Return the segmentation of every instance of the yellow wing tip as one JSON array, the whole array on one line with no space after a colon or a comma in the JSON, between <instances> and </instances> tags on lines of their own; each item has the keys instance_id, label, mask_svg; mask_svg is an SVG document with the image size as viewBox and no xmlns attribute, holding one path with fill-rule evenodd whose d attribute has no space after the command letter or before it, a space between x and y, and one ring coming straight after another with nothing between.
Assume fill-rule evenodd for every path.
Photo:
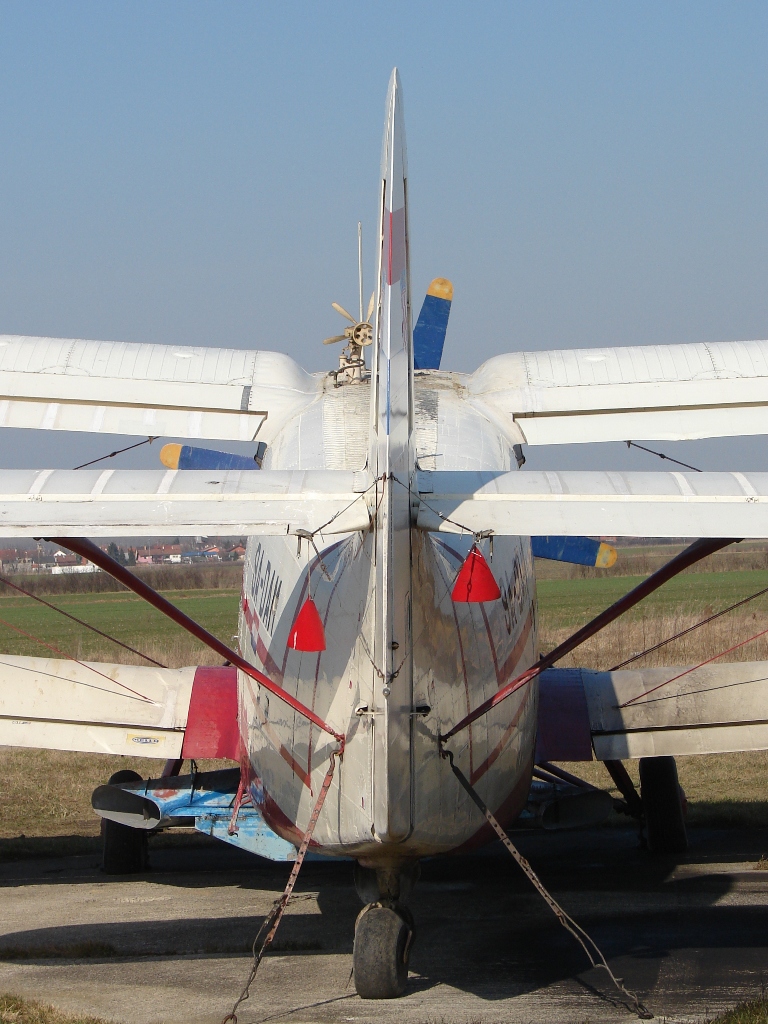
<instances>
[{"instance_id":1,"label":"yellow wing tip","mask_svg":"<svg viewBox=\"0 0 768 1024\"><path fill-rule=\"evenodd\" d=\"M453 297L453 286L450 280L443 278L436 278L430 284L426 294L451 301Z\"/></svg>"},{"instance_id":2,"label":"yellow wing tip","mask_svg":"<svg viewBox=\"0 0 768 1024\"><path fill-rule=\"evenodd\" d=\"M614 547L603 542L601 542L597 555L595 566L601 568L610 568L617 562L617 551Z\"/></svg>"},{"instance_id":3,"label":"yellow wing tip","mask_svg":"<svg viewBox=\"0 0 768 1024\"><path fill-rule=\"evenodd\" d=\"M171 469L177 469L181 451L182 445L177 443L170 443L163 446L159 454L160 460L162 464Z\"/></svg>"}]
</instances>

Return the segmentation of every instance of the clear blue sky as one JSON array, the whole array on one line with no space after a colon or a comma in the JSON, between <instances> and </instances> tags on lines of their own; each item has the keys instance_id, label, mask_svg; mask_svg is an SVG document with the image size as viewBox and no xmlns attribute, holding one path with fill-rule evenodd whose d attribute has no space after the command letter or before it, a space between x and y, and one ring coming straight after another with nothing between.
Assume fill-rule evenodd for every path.
<instances>
[{"instance_id":1,"label":"clear blue sky","mask_svg":"<svg viewBox=\"0 0 768 1024\"><path fill-rule=\"evenodd\" d=\"M452 278L456 296L443 363L449 369L470 370L493 354L514 349L768 338L768 6L764 3L404 3L46 2L0 0L0 332L286 350L311 371L330 368L334 354L319 343L342 325L329 302L356 303L356 220L365 224L368 285L372 285L372 243L386 84L393 65L401 70L406 100L414 287L418 298L434 275ZM0 465L68 466L118 446L117 438L0 432ZM657 460L615 445L529 451L529 466L664 468ZM661 446L707 468L768 469L768 444L764 439ZM154 455L144 449L118 465L156 465Z\"/></svg>"}]
</instances>

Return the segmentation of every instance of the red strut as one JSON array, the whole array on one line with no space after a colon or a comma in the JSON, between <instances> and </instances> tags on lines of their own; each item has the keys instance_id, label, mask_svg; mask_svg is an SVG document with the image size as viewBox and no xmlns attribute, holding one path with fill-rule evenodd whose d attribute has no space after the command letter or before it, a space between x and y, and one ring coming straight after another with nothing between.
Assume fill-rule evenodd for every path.
<instances>
[{"instance_id":1,"label":"red strut","mask_svg":"<svg viewBox=\"0 0 768 1024\"><path fill-rule=\"evenodd\" d=\"M294 710L343 744L345 738L333 729L311 710L274 682L194 620L90 541L84 538L52 538L52 543L68 549L92 562L168 617L253 679L270 692L285 702Z\"/></svg>"}]
</instances>

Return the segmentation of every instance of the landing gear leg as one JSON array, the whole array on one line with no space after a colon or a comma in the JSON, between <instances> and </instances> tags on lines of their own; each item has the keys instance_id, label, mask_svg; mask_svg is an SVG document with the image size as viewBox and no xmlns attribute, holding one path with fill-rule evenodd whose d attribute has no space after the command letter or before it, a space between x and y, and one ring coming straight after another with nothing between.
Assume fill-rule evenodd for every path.
<instances>
[{"instance_id":1,"label":"landing gear leg","mask_svg":"<svg viewBox=\"0 0 768 1024\"><path fill-rule=\"evenodd\" d=\"M143 830L130 827L108 819L102 819L102 870L108 874L134 874L146 871L148 867L147 833ZM110 784L141 781L141 776L134 771L126 769L114 773L109 780Z\"/></svg>"},{"instance_id":2,"label":"landing gear leg","mask_svg":"<svg viewBox=\"0 0 768 1024\"><path fill-rule=\"evenodd\" d=\"M409 956L414 934L414 924L412 914L403 904L418 877L419 867L417 862L396 867L374 869L355 864L355 884L361 900L366 904L356 921L353 957L353 968L356 990L360 997L366 999L381 999L396 998L404 993L407 981Z\"/></svg>"},{"instance_id":3,"label":"landing gear leg","mask_svg":"<svg viewBox=\"0 0 768 1024\"><path fill-rule=\"evenodd\" d=\"M679 784L675 760L672 756L641 758L639 762L641 793L649 850L652 854L665 855L686 852L688 845L685 817L684 796Z\"/></svg>"}]
</instances>

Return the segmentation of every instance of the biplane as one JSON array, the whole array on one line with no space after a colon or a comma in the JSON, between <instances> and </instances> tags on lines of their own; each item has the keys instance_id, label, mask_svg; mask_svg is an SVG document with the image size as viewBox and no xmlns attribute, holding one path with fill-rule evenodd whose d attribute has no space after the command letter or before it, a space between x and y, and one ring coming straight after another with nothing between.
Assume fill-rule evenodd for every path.
<instances>
[{"instance_id":1,"label":"biplane","mask_svg":"<svg viewBox=\"0 0 768 1024\"><path fill-rule=\"evenodd\" d=\"M346 316L338 368L313 374L278 352L11 336L0 337L0 426L177 438L164 448L159 469L12 470L0 474L0 535L49 538L96 563L219 652L222 665L176 669L9 656L0 658L0 744L157 757L158 779L122 772L94 792L93 806L105 820L104 867L109 871L141 870L149 832L183 823L272 860L295 860L322 792L325 800L311 825L311 853L350 859L363 905L354 940L354 983L363 998L393 998L405 990L414 920L406 904L422 858L471 849L494 837L445 757L447 753L504 828L527 816L571 825L602 812L594 793L556 766L561 761L605 761L631 813L644 820L651 849L670 852L685 847L685 829L674 755L768 748L766 663L710 664L692 671L637 668L604 672L556 667L585 631L542 659L538 648L534 555L606 566L616 554L593 537L690 537L696 542L590 627L594 632L683 568L732 541L768 537L768 473L521 471L526 446L649 439L672 440L768 433L768 341L520 352L495 355L469 374L440 368L453 288L447 279L435 279L413 326L407 168L401 84L396 70L389 83L380 181L376 287L370 305ZM236 651L212 636L93 543L103 537L200 535L248 536ZM183 765L204 758L235 760L240 768L183 774ZM643 790L637 794L621 762L639 757ZM251 444L255 458L219 452L215 442Z\"/></svg>"}]
</instances>

